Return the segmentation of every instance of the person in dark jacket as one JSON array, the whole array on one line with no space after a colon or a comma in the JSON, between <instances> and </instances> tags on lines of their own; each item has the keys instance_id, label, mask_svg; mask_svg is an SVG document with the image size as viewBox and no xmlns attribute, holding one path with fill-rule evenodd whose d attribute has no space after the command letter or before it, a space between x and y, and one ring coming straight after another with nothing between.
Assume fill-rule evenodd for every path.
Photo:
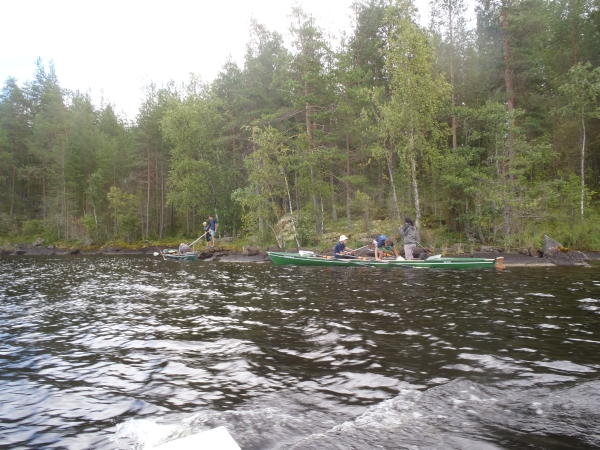
<instances>
[{"instance_id":1,"label":"person in dark jacket","mask_svg":"<svg viewBox=\"0 0 600 450\"><path fill-rule=\"evenodd\" d=\"M348 238L344 235L341 235L338 242L334 248L334 258L340 258L344 259L353 258L354 250L350 248L345 246L345 243Z\"/></svg>"},{"instance_id":2,"label":"person in dark jacket","mask_svg":"<svg viewBox=\"0 0 600 450\"><path fill-rule=\"evenodd\" d=\"M400 230L403 240L405 255L405 260L413 260L413 251L416 247L417 239L416 227L415 229L414 223L411 218L406 218L403 228Z\"/></svg>"},{"instance_id":3,"label":"person in dark jacket","mask_svg":"<svg viewBox=\"0 0 600 450\"><path fill-rule=\"evenodd\" d=\"M215 238L218 227L218 221L214 219L212 215L209 215L209 224L208 222L209 228L209 233L211 237L211 241L209 247L214 247L215 245Z\"/></svg>"}]
</instances>

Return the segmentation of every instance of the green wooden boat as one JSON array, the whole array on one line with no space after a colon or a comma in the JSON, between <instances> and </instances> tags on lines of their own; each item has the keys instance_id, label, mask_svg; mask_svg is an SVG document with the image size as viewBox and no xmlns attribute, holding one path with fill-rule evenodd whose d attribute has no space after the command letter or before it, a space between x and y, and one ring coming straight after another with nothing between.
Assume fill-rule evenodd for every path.
<instances>
[{"instance_id":1,"label":"green wooden boat","mask_svg":"<svg viewBox=\"0 0 600 450\"><path fill-rule=\"evenodd\" d=\"M167 249L160 252L164 259L184 261L197 261L198 256L196 252L188 252L181 254L176 250L172 249Z\"/></svg>"},{"instance_id":2,"label":"green wooden boat","mask_svg":"<svg viewBox=\"0 0 600 450\"><path fill-rule=\"evenodd\" d=\"M312 252L302 252L300 253L276 252L267 252L268 256L274 264L279 265L289 264L293 265L316 266L359 267L381 267L388 268L392 267L417 268L460 269L503 268L502 262L503 258L492 259L482 258L461 258L441 257L441 255L432 256L424 260L398 260L394 259L378 261L373 258L361 257L356 257L352 259L342 259L329 256L319 255Z\"/></svg>"}]
</instances>

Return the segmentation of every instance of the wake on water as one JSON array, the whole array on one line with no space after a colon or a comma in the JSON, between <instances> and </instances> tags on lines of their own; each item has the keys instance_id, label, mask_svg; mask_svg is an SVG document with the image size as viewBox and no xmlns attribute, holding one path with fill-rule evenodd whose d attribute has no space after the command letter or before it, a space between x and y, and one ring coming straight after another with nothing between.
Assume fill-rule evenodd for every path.
<instances>
[{"instance_id":1,"label":"wake on water","mask_svg":"<svg viewBox=\"0 0 600 450\"><path fill-rule=\"evenodd\" d=\"M600 444L600 419L597 405L600 404L600 382L593 381L574 383L566 377L554 376L554 385L547 375L544 379L500 382L497 386L489 387L460 378L426 390L404 389L395 397L372 406L352 418L347 417L348 407L344 407L344 413L337 412L334 403L317 405L311 404L311 399L300 394L286 395L280 393L233 411L219 412L203 412L189 417L167 416L155 421L146 419L131 419L119 425L113 441L119 442L128 441L138 450L146 450L165 442L224 425L243 450L260 449L397 449L477 449L530 448L547 449L570 448L598 448Z\"/></svg>"}]
</instances>

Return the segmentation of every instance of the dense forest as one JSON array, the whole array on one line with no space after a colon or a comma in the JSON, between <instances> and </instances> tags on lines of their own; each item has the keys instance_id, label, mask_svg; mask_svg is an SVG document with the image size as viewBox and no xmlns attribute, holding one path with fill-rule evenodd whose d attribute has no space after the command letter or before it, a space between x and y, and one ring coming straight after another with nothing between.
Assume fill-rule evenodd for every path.
<instances>
[{"instance_id":1,"label":"dense forest","mask_svg":"<svg viewBox=\"0 0 600 450\"><path fill-rule=\"evenodd\" d=\"M300 6L291 9L288 46L281 35L252 20L243 66L228 61L212 83L193 77L183 85L147 86L136 119L130 122L116 114L114 104L94 105L88 95L61 87L52 63L37 62L33 79L20 84L13 77L5 80L0 97L0 237L41 236L51 241L89 242L158 240L174 236L198 236L209 212L218 217L221 236L253 236L258 243L279 243L283 221L292 227L294 245L316 245L324 232L366 233L376 219L396 226L410 215L422 231L480 245L525 247L537 244L543 234L552 234L574 248L600 249L600 0L477 0L474 21L468 22L465 0L432 0L432 19L426 28L417 22L415 6L408 0L362 0L352 4L351 32L331 37Z\"/></svg>"}]
</instances>

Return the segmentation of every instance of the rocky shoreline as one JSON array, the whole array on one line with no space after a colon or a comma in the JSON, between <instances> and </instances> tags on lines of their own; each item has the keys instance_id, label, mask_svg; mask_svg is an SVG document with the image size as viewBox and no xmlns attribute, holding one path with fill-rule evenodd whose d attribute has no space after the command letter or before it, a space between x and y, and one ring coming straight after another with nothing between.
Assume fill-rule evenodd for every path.
<instances>
[{"instance_id":1,"label":"rocky shoreline","mask_svg":"<svg viewBox=\"0 0 600 450\"><path fill-rule=\"evenodd\" d=\"M0 248L0 256L10 256L79 255L104 255L108 256L127 255L144 255L153 256L167 247L147 246L135 249L111 246L96 249L74 248L59 248L52 246L44 246L32 244L19 244L8 247ZM521 266L585 265L588 261L600 261L600 252L583 252L587 260L583 264L579 261L569 263L568 259L564 262L557 262L539 255L534 256L517 253L507 253L494 249L493 251L479 252L463 254L449 254L449 256L487 258L504 257L504 265L516 267ZM198 259L211 261L216 260L226 262L260 262L269 261L266 251L263 251L256 247L248 247L240 251L230 250L220 247L202 249L198 254ZM278 249L268 249L274 251Z\"/></svg>"}]
</instances>

